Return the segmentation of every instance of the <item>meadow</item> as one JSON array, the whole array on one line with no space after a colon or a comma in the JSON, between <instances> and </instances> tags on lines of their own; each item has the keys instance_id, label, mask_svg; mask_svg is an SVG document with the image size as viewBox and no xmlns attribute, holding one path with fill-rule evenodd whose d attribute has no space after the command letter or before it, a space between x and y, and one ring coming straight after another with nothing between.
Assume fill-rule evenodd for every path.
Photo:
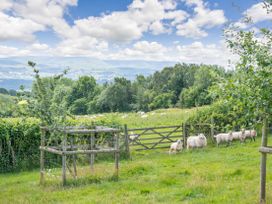
<instances>
[{"instance_id":1,"label":"meadow","mask_svg":"<svg viewBox=\"0 0 272 204\"><path fill-rule=\"evenodd\" d=\"M204 203L238 203L247 204L258 203L259 195L259 174L260 154L258 150L261 138L259 136L256 142L247 141L244 145L236 141L230 147L222 146L218 148L213 144L209 144L208 148L189 151L185 150L175 155L168 155L168 149L136 152L132 152L132 156L131 160L122 160L120 166L120 177L118 181L112 178L113 166L113 161L98 162L95 166L95 175L81 178L77 181L68 180L68 186L62 187L60 178L49 179L47 174L46 182L44 186L39 185L39 170L29 171L17 173L10 173L0 174L0 203L107 203ZM193 114L196 109L188 110L175 109L163 110L143 114L148 116L143 117L141 113L115 113L91 116L77 117L79 121L87 117L96 120L104 118L117 121L121 124L127 123L131 127L143 127L165 125L174 125L182 123L189 115ZM272 203L272 194L268 194L272 189L272 168L271 161L268 160L267 173L267 203ZM90 167L82 167L82 170L88 171Z\"/></svg>"},{"instance_id":2,"label":"meadow","mask_svg":"<svg viewBox=\"0 0 272 204\"><path fill-rule=\"evenodd\" d=\"M260 138L255 142L249 142L245 144L234 143L231 147L211 147L194 151L186 151L173 155L168 155L167 150L147 152L134 152L131 161L122 160L121 164L119 181L111 180L110 176L102 178L91 179L87 182L71 183L66 187L61 186L59 180L48 183L44 186L39 185L39 171L16 173L18 174L0 174L0 190L1 203L112 203L238 203L247 204L257 203L259 198L259 171L260 153L257 151L260 143ZM268 162L267 188L268 196L268 203L272 203L272 195L268 193L272 190L272 170L271 162ZM96 168L103 166L109 168L113 164L104 163L99 163Z\"/></svg>"}]
</instances>

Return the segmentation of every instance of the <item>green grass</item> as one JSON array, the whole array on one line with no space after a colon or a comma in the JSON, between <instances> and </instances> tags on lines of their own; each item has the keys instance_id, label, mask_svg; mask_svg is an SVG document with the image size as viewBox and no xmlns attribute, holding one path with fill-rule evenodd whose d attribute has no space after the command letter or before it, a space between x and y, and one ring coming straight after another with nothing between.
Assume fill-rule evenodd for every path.
<instances>
[{"instance_id":1,"label":"green grass","mask_svg":"<svg viewBox=\"0 0 272 204\"><path fill-rule=\"evenodd\" d=\"M95 175L90 175L90 168L87 166L79 166L78 171L80 177L76 182L69 178L67 187L62 187L60 181L60 169L53 169L51 173L46 175L46 183L43 187L39 185L39 171L16 173L0 174L0 203L102 203L140 204L145 203L195 203L199 204L214 203L225 204L223 203L244 204L258 203L259 195L259 178L260 154L258 150L260 143L260 138L255 142L247 142L246 144L234 143L229 147L222 146L218 148L211 144L206 149L202 149L191 151L186 150L175 155L169 155L166 150L159 150L136 152L132 152L132 161L122 160L120 166L120 177L118 182L113 176L114 170L114 166L113 161L103 161L95 164ZM128 124L129 128L169 125L179 125L187 118L197 110L195 109L170 109L168 110L159 110L147 113L147 117L143 117L138 113L113 113L78 117L77 120L102 120L115 121L121 124ZM272 203L272 159L268 157L267 176L267 203Z\"/></svg>"},{"instance_id":2,"label":"green grass","mask_svg":"<svg viewBox=\"0 0 272 204\"><path fill-rule=\"evenodd\" d=\"M174 108L170 109L163 109L157 110L150 112L144 113L144 116L139 113L109 113L92 115L82 116L77 116L76 118L79 122L88 120L93 121L97 121L102 120L115 122L122 125L127 124L129 128L137 128L157 126L178 125L180 125L189 117L196 112L196 111L202 108L183 109Z\"/></svg>"},{"instance_id":3,"label":"green grass","mask_svg":"<svg viewBox=\"0 0 272 204\"><path fill-rule=\"evenodd\" d=\"M247 204L258 203L259 195L259 173L260 153L257 151L260 144L260 138L255 142L249 142L245 144L235 143L229 147L223 147L218 148L211 146L205 149L201 149L193 151L184 151L175 155L168 155L167 150L143 152L133 152L131 161L122 161L120 167L120 177L119 181L112 180L110 170L106 175L102 176L101 170L105 167L107 169L113 168L113 163L101 163L96 166L96 170L99 176L95 177L88 177L77 182L69 181L68 187L61 187L58 179L43 186L39 185L39 171L16 173L18 174L0 174L0 203L106 203L200 203L235 203ZM272 194L270 193L272 189L272 160L268 157L267 176L267 203L272 203Z\"/></svg>"}]
</instances>

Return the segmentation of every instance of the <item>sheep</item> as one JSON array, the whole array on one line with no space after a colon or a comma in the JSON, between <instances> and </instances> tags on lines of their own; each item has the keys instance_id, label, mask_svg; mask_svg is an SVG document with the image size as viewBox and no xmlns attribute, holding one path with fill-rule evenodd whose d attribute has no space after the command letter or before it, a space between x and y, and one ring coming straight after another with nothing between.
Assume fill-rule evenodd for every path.
<instances>
[{"instance_id":1,"label":"sheep","mask_svg":"<svg viewBox=\"0 0 272 204\"><path fill-rule=\"evenodd\" d=\"M132 131L130 135L129 134L129 139L132 141L136 140L139 136L138 134L134 134Z\"/></svg>"},{"instance_id":2,"label":"sheep","mask_svg":"<svg viewBox=\"0 0 272 204\"><path fill-rule=\"evenodd\" d=\"M245 139L250 138L252 142L252 140L254 140L254 142L257 135L257 132L254 130L244 130L243 128L244 136L245 134Z\"/></svg>"},{"instance_id":3,"label":"sheep","mask_svg":"<svg viewBox=\"0 0 272 204\"><path fill-rule=\"evenodd\" d=\"M187 149L194 148L198 148L205 147L207 144L207 140L204 134L200 133L202 134L200 134L197 136L191 136L187 138Z\"/></svg>"},{"instance_id":4,"label":"sheep","mask_svg":"<svg viewBox=\"0 0 272 204\"><path fill-rule=\"evenodd\" d=\"M237 132L232 132L232 140L240 140L240 142L244 142L246 138L244 132L245 131L239 131Z\"/></svg>"},{"instance_id":5,"label":"sheep","mask_svg":"<svg viewBox=\"0 0 272 204\"><path fill-rule=\"evenodd\" d=\"M182 150L183 148L183 143L180 139L176 141L177 142L172 143L169 150L169 154L173 153L171 152L176 153L178 151Z\"/></svg>"},{"instance_id":6,"label":"sheep","mask_svg":"<svg viewBox=\"0 0 272 204\"><path fill-rule=\"evenodd\" d=\"M218 147L220 143L227 142L229 146L229 143L230 145L233 139L232 132L228 133L220 133L214 136L215 140L216 138L217 145Z\"/></svg>"}]
</instances>

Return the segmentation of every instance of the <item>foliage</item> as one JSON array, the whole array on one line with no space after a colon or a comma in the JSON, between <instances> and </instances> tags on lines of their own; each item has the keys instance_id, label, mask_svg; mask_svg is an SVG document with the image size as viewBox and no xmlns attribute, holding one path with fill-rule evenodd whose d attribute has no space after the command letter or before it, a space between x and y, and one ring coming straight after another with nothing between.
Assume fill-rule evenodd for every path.
<instances>
[{"instance_id":1,"label":"foliage","mask_svg":"<svg viewBox=\"0 0 272 204\"><path fill-rule=\"evenodd\" d=\"M199 68L195 74L195 78L194 83L193 85L183 90L180 95L179 104L182 107L188 107L201 106L209 104L212 102L212 98L208 92L209 87L211 86L218 81L224 76L224 72L222 70L218 69L213 69L209 67L205 66L203 66Z\"/></svg>"},{"instance_id":2,"label":"foliage","mask_svg":"<svg viewBox=\"0 0 272 204\"><path fill-rule=\"evenodd\" d=\"M128 80L122 77L120 78L116 77L113 83L107 86L95 100L91 105L94 104L94 111L92 112L117 112L117 111L121 112L125 112L131 110L132 96L132 91L131 82Z\"/></svg>"},{"instance_id":3,"label":"foliage","mask_svg":"<svg viewBox=\"0 0 272 204\"><path fill-rule=\"evenodd\" d=\"M171 93L164 93L162 94L161 94L157 96L155 96L153 100L149 106L150 109L152 110L162 108L167 108L171 107L171 103L173 96L173 94Z\"/></svg>"},{"instance_id":4,"label":"foliage","mask_svg":"<svg viewBox=\"0 0 272 204\"><path fill-rule=\"evenodd\" d=\"M34 116L40 119L43 126L59 126L65 122L67 115L67 98L66 100L67 94L67 90L64 86L60 84L60 80L66 72L66 70L63 74L54 76L55 77L41 78L38 71L35 67L36 64L32 62L29 62L29 66L33 68L35 75L35 81L33 85L33 89L32 92L33 96L30 100L30 108Z\"/></svg>"},{"instance_id":5,"label":"foliage","mask_svg":"<svg viewBox=\"0 0 272 204\"><path fill-rule=\"evenodd\" d=\"M0 94L0 117L10 117L15 115L16 102L15 98L8 95Z\"/></svg>"},{"instance_id":6,"label":"foliage","mask_svg":"<svg viewBox=\"0 0 272 204\"><path fill-rule=\"evenodd\" d=\"M131 81L123 77L116 77L113 82L102 84L97 84L95 79L91 76L82 76L75 80L65 78L63 74L52 77L40 77L39 72L35 67L36 63L29 63L33 66L35 73L35 81L31 92L27 91L22 86L17 93L18 100L27 100L29 109L22 109L22 105L13 113L9 114L15 116L20 115L25 116L30 113L38 117L43 117L49 123L49 117L54 117L61 112L63 114L68 110L66 114L70 113L74 115L83 115L96 113L113 112L146 111L150 111L155 109L173 107L194 107L209 104L213 101L207 91L218 79L229 77L229 73L219 66L187 64L177 64L172 67L167 67L149 76L138 75L135 80ZM53 98L54 92L58 90L59 93L63 90L61 101L58 101L62 110L58 109L53 111L53 104L50 109L49 105L57 102ZM49 110L45 113L40 109ZM38 108L38 104L42 107ZM37 103L31 103L36 101ZM52 115L54 112L55 116Z\"/></svg>"},{"instance_id":7,"label":"foliage","mask_svg":"<svg viewBox=\"0 0 272 204\"><path fill-rule=\"evenodd\" d=\"M242 117L237 118L236 120L242 120L247 121L252 124L256 123L267 116L271 116L272 110L272 74L271 70L272 62L272 32L266 29L261 29L259 33L255 33L254 31L247 31L230 29L226 31L226 35L229 46L233 52L239 55L239 60L236 65L236 69L232 77L224 80L219 84L211 89L214 95L216 100L221 101L230 106L233 111L240 112L242 113Z\"/></svg>"},{"instance_id":8,"label":"foliage","mask_svg":"<svg viewBox=\"0 0 272 204\"><path fill-rule=\"evenodd\" d=\"M78 80L74 82L72 86L72 90L67 100L68 100L68 105L70 108L71 113L77 115L82 115L87 114L88 110L88 103L93 100L95 96L99 93L99 89L94 78L92 77L87 76L83 76L78 78Z\"/></svg>"},{"instance_id":9,"label":"foliage","mask_svg":"<svg viewBox=\"0 0 272 204\"><path fill-rule=\"evenodd\" d=\"M23 120L21 119L1 119L0 124L0 172L12 171L17 170L23 170L33 168L38 166L39 160L39 153L38 149L40 141L39 124L37 120L32 118Z\"/></svg>"}]
</instances>

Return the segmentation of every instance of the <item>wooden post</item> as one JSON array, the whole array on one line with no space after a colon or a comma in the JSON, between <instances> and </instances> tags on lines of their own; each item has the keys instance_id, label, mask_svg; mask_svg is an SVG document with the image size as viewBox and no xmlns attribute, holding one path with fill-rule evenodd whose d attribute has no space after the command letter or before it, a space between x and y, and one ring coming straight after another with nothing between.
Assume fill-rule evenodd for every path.
<instances>
[{"instance_id":1,"label":"wooden post","mask_svg":"<svg viewBox=\"0 0 272 204\"><path fill-rule=\"evenodd\" d=\"M125 124L124 127L125 141L125 148L126 154L128 159L130 159L130 153L129 144L129 140L128 131L127 124Z\"/></svg>"},{"instance_id":2,"label":"wooden post","mask_svg":"<svg viewBox=\"0 0 272 204\"><path fill-rule=\"evenodd\" d=\"M74 155L76 154L72 155L73 164L74 174L74 178L77 179L77 175L76 160L76 155ZM70 143L71 141L71 147L73 151L74 149L74 135L73 137L72 135L71 139Z\"/></svg>"},{"instance_id":3,"label":"wooden post","mask_svg":"<svg viewBox=\"0 0 272 204\"><path fill-rule=\"evenodd\" d=\"M65 185L66 183L66 156L65 151L66 153L67 139L67 135L65 132L63 136L62 147L62 152L63 150L62 155L62 184Z\"/></svg>"},{"instance_id":4,"label":"wooden post","mask_svg":"<svg viewBox=\"0 0 272 204\"><path fill-rule=\"evenodd\" d=\"M264 152L262 152L261 154L261 158L260 171L261 169L260 176L260 181L261 179L260 186L260 203L263 204L266 202L266 170L266 166L267 154ZM262 147L267 147L267 119L266 116L263 122L262 133Z\"/></svg>"},{"instance_id":5,"label":"wooden post","mask_svg":"<svg viewBox=\"0 0 272 204\"><path fill-rule=\"evenodd\" d=\"M93 175L94 171L94 161L95 157L94 153L91 153L90 156L90 160L91 172ZM91 144L90 145L92 151L94 149L95 139L94 135L92 133L91 138L91 142L90 140Z\"/></svg>"},{"instance_id":6,"label":"wooden post","mask_svg":"<svg viewBox=\"0 0 272 204\"><path fill-rule=\"evenodd\" d=\"M119 133L115 133L115 175L117 179L119 175Z\"/></svg>"},{"instance_id":7,"label":"wooden post","mask_svg":"<svg viewBox=\"0 0 272 204\"><path fill-rule=\"evenodd\" d=\"M214 143L214 119L212 116L211 121L211 139Z\"/></svg>"},{"instance_id":8,"label":"wooden post","mask_svg":"<svg viewBox=\"0 0 272 204\"><path fill-rule=\"evenodd\" d=\"M44 184L44 175L45 171L44 173L45 169L44 164L45 163L44 160L45 153L43 149L42 149L45 145L45 135L46 133L44 129L41 129L41 146L42 148L40 150L40 183L41 185Z\"/></svg>"},{"instance_id":9,"label":"wooden post","mask_svg":"<svg viewBox=\"0 0 272 204\"><path fill-rule=\"evenodd\" d=\"M187 133L186 128L186 123L184 123L182 124L183 128L183 147L185 150L186 146L186 137L187 139L186 131Z\"/></svg>"}]
</instances>

